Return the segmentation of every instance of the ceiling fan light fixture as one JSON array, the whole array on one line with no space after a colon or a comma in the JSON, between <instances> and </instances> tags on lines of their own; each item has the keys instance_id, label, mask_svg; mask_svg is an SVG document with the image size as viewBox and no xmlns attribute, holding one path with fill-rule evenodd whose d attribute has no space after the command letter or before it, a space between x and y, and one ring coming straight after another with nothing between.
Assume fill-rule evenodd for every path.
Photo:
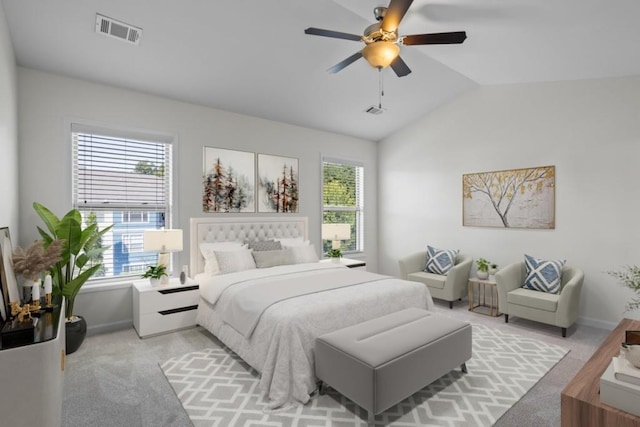
<instances>
[{"instance_id":1,"label":"ceiling fan light fixture","mask_svg":"<svg viewBox=\"0 0 640 427\"><path fill-rule=\"evenodd\" d=\"M371 43L364 47L362 51L361 50L362 55L373 68L384 68L389 66L398 55L400 51L400 48L395 42L380 41Z\"/></svg>"}]
</instances>

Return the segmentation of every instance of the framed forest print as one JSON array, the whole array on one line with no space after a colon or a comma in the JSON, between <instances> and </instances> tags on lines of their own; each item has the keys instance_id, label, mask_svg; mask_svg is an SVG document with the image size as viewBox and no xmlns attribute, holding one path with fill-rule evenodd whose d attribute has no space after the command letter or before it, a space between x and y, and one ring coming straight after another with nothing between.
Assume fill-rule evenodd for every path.
<instances>
[{"instance_id":1,"label":"framed forest print","mask_svg":"<svg viewBox=\"0 0 640 427\"><path fill-rule=\"evenodd\" d=\"M255 153L211 147L204 147L203 194L202 204L203 212L207 213L218 212L255 212Z\"/></svg>"},{"instance_id":2,"label":"framed forest print","mask_svg":"<svg viewBox=\"0 0 640 427\"><path fill-rule=\"evenodd\" d=\"M506 170L467 174L463 175L463 226L470 226L541 229L555 229L555 166L540 167Z\"/></svg>"},{"instance_id":3,"label":"framed forest print","mask_svg":"<svg viewBox=\"0 0 640 427\"><path fill-rule=\"evenodd\" d=\"M279 213L297 213L299 208L299 180L298 159L294 158L262 154L258 154L258 212Z\"/></svg>"}]
</instances>

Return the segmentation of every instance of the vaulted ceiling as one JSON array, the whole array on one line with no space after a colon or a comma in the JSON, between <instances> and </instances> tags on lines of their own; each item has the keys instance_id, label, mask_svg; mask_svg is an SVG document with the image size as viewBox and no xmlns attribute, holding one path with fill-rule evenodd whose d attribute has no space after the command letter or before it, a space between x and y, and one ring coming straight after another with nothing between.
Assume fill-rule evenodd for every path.
<instances>
[{"instance_id":1,"label":"vaulted ceiling","mask_svg":"<svg viewBox=\"0 0 640 427\"><path fill-rule=\"evenodd\" d=\"M205 0L0 0L5 14L18 65L264 118L378 141L462 93L479 85L600 78L640 74L640 24L640 1L631 0L415 0L401 24L399 34L410 34L466 30L468 38L463 45L403 46L400 54L413 73L399 79L389 68L382 71L384 114L370 115L363 110L379 103L379 74L362 59L334 75L325 70L363 48L360 42L304 35L304 28L317 27L361 35L365 27L374 22L373 7L388 5L376 0L242 0L224 2ZM138 46L95 33L96 12L143 29Z\"/></svg>"}]
</instances>

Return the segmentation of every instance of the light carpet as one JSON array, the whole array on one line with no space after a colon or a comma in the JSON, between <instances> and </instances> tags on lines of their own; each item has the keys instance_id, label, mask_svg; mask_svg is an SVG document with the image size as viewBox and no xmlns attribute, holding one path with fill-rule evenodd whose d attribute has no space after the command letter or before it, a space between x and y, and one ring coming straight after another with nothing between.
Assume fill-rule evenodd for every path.
<instances>
[{"instance_id":1,"label":"light carpet","mask_svg":"<svg viewBox=\"0 0 640 427\"><path fill-rule=\"evenodd\" d=\"M483 325L473 324L473 357L467 362L468 374L463 374L458 368L376 417L374 425L406 427L429 426L491 426L568 353L567 349L522 336L507 334ZM316 395L305 405L297 405L279 412L265 412L266 404L259 390L259 374L227 348L215 347L171 359L159 365L195 426L253 427L258 426L286 427L291 426L321 426L344 427L366 426L366 412L346 398L331 389L323 396Z\"/></svg>"}]
</instances>

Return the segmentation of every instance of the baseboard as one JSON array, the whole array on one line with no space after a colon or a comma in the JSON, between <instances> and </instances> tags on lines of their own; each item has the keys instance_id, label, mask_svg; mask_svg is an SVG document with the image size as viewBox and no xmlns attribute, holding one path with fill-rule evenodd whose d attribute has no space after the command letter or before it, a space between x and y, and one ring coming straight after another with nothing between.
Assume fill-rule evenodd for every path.
<instances>
[{"instance_id":1,"label":"baseboard","mask_svg":"<svg viewBox=\"0 0 640 427\"><path fill-rule=\"evenodd\" d=\"M111 323L104 324L91 326L87 326L87 335L93 335L110 332L126 329L132 327L133 323L132 324L132 319L126 319L128 320L123 320Z\"/></svg>"},{"instance_id":2,"label":"baseboard","mask_svg":"<svg viewBox=\"0 0 640 427\"><path fill-rule=\"evenodd\" d=\"M576 323L581 325L612 331L617 325L618 323L605 321L597 319L583 317L579 317Z\"/></svg>"}]
</instances>

